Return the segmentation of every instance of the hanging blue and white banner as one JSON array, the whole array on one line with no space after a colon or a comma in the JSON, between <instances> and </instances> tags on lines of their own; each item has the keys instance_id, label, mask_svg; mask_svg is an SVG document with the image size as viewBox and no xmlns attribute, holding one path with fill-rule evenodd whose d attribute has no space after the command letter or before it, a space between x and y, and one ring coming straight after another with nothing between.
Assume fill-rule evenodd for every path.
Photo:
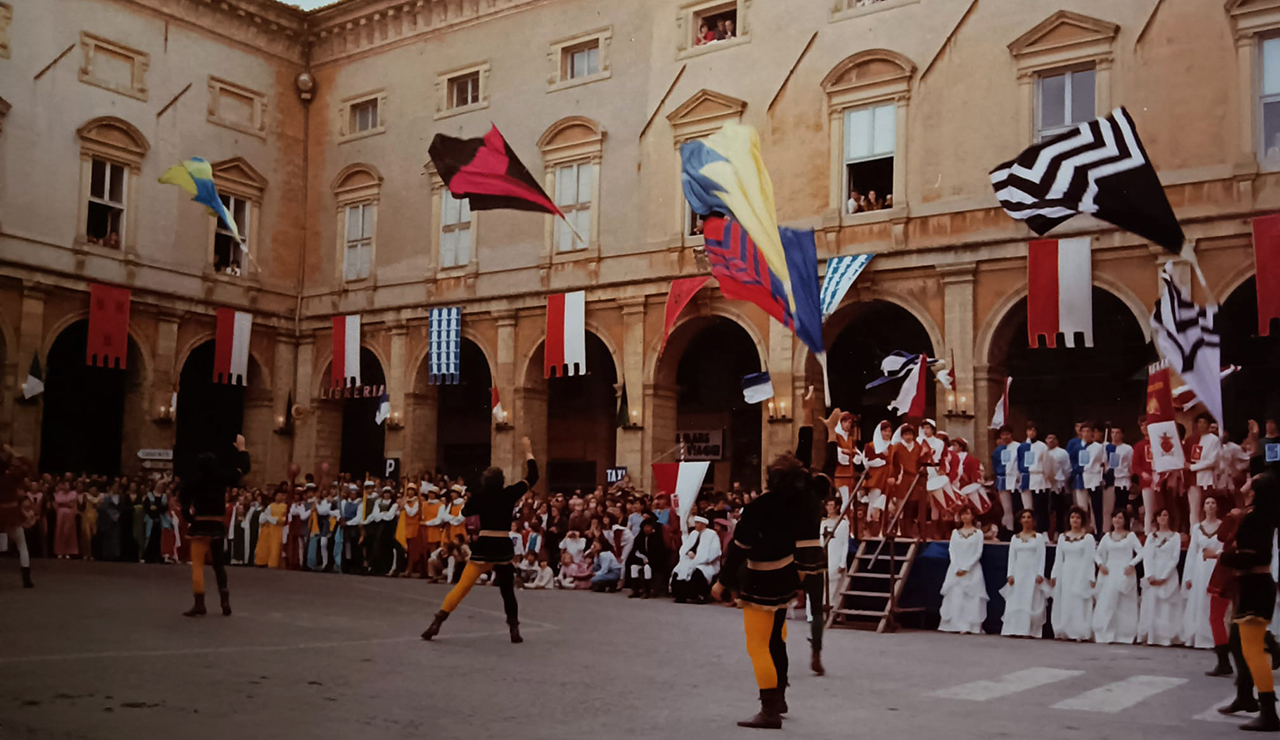
<instances>
[{"instance_id":1,"label":"hanging blue and white banner","mask_svg":"<svg viewBox=\"0 0 1280 740\"><path fill-rule=\"evenodd\" d=\"M874 256L873 254L860 254L848 256L835 257L828 260L826 271L820 294L820 302L823 321L830 316L836 309L852 285Z\"/></svg>"},{"instance_id":2,"label":"hanging blue and white banner","mask_svg":"<svg viewBox=\"0 0 1280 740\"><path fill-rule=\"evenodd\" d=\"M774 397L774 391L771 382L771 378L768 372L761 372L744 376L742 380L743 393L745 402L749 404L757 404Z\"/></svg>"},{"instance_id":3,"label":"hanging blue and white banner","mask_svg":"<svg viewBox=\"0 0 1280 740\"><path fill-rule=\"evenodd\" d=\"M431 309L430 317L429 384L458 384L460 371L461 307L443 307Z\"/></svg>"}]
</instances>

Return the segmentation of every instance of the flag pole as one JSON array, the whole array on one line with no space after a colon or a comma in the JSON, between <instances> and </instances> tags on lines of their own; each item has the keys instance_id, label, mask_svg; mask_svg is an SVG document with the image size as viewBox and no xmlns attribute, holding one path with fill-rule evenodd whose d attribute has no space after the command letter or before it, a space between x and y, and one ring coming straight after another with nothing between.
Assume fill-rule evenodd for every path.
<instances>
[{"instance_id":1,"label":"flag pole","mask_svg":"<svg viewBox=\"0 0 1280 740\"><path fill-rule=\"evenodd\" d=\"M1217 302L1208 284L1197 257L1195 253L1195 246L1194 242L1190 240L1186 240L1181 253L1180 258L1190 263L1206 295L1207 303L1217 306Z\"/></svg>"},{"instance_id":2,"label":"flag pole","mask_svg":"<svg viewBox=\"0 0 1280 740\"><path fill-rule=\"evenodd\" d=\"M561 211L560 216L577 240L585 246L587 246L587 242L576 230L572 224Z\"/></svg>"}]
</instances>

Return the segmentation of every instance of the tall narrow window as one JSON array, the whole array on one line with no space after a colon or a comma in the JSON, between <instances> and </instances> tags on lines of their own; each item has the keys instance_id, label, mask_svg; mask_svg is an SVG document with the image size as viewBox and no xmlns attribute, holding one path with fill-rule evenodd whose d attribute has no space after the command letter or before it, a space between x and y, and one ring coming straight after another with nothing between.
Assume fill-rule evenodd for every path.
<instances>
[{"instance_id":1,"label":"tall narrow window","mask_svg":"<svg viewBox=\"0 0 1280 740\"><path fill-rule=\"evenodd\" d=\"M244 247L237 241L229 228L218 218L214 240L214 268L216 272L228 275L244 275L246 258ZM250 232L249 225L250 203L242 198L223 193L218 195L234 221L241 237L248 240Z\"/></svg>"},{"instance_id":2,"label":"tall narrow window","mask_svg":"<svg viewBox=\"0 0 1280 740\"><path fill-rule=\"evenodd\" d=\"M1091 68L1039 76L1038 87L1037 124L1036 128L1037 140L1043 140L1073 129L1080 124L1096 118L1095 87L1095 70Z\"/></svg>"},{"instance_id":3,"label":"tall narrow window","mask_svg":"<svg viewBox=\"0 0 1280 740\"><path fill-rule=\"evenodd\" d=\"M440 252L440 268L462 267L470 264L472 251L471 228L471 215L469 203L466 199L455 199L446 187L442 193L442 206Z\"/></svg>"},{"instance_id":4,"label":"tall narrow window","mask_svg":"<svg viewBox=\"0 0 1280 740\"><path fill-rule=\"evenodd\" d=\"M569 252L587 248L585 240L589 238L591 222L592 196L595 173L595 164L588 162L561 165L556 172L556 203L565 215L566 219L556 219L555 243L557 252ZM569 223L574 227L571 231Z\"/></svg>"},{"instance_id":5,"label":"tall narrow window","mask_svg":"<svg viewBox=\"0 0 1280 740\"><path fill-rule=\"evenodd\" d=\"M89 243L118 249L123 239L123 218L125 210L125 200L127 169L121 164L94 157L91 164L91 179L87 212L86 235Z\"/></svg>"},{"instance_id":6,"label":"tall narrow window","mask_svg":"<svg viewBox=\"0 0 1280 740\"><path fill-rule=\"evenodd\" d=\"M1262 153L1266 159L1280 159L1280 37L1266 38L1261 44L1262 64L1262 86L1260 98L1262 139L1260 143Z\"/></svg>"},{"instance_id":7,"label":"tall narrow window","mask_svg":"<svg viewBox=\"0 0 1280 740\"><path fill-rule=\"evenodd\" d=\"M846 212L851 214L892 208L896 141L896 103L849 109L844 114L844 156Z\"/></svg>"},{"instance_id":8,"label":"tall narrow window","mask_svg":"<svg viewBox=\"0 0 1280 740\"><path fill-rule=\"evenodd\" d=\"M347 205L345 215L344 279L348 281L361 280L369 277L372 258L375 206L370 203Z\"/></svg>"}]
</instances>

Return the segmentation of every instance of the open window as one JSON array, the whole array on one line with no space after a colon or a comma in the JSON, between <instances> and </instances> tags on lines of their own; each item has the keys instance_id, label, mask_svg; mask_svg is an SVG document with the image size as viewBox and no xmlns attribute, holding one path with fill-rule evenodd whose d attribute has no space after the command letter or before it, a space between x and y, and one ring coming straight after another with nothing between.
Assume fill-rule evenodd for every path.
<instances>
[{"instance_id":1,"label":"open window","mask_svg":"<svg viewBox=\"0 0 1280 740\"><path fill-rule=\"evenodd\" d=\"M91 165L91 177L87 208L86 236L88 243L116 249L120 248L123 233L126 198L125 194L127 169L124 165L94 156Z\"/></svg>"},{"instance_id":2,"label":"open window","mask_svg":"<svg viewBox=\"0 0 1280 740\"><path fill-rule=\"evenodd\" d=\"M80 208L77 219L77 240L78 244L128 251L135 246L135 184L149 145L138 129L123 119L112 117L98 117L79 127L81 171L80 190Z\"/></svg>"},{"instance_id":3,"label":"open window","mask_svg":"<svg viewBox=\"0 0 1280 740\"><path fill-rule=\"evenodd\" d=\"M717 42L730 40L738 37L738 6L736 2L728 2L694 10L692 14L694 35L692 45L701 46Z\"/></svg>"},{"instance_id":4,"label":"open window","mask_svg":"<svg viewBox=\"0 0 1280 740\"><path fill-rule=\"evenodd\" d=\"M893 208L896 138L897 104L890 103L851 109L844 112L844 171L846 200L845 213L852 214Z\"/></svg>"},{"instance_id":5,"label":"open window","mask_svg":"<svg viewBox=\"0 0 1280 740\"><path fill-rule=\"evenodd\" d=\"M213 265L216 273L232 276L239 276L245 274L247 269L245 248L235 237L227 225L219 218L216 223L214 242L214 256ZM219 196L228 213L232 218L240 235L246 239L250 233L250 203L243 198L221 192Z\"/></svg>"}]
</instances>

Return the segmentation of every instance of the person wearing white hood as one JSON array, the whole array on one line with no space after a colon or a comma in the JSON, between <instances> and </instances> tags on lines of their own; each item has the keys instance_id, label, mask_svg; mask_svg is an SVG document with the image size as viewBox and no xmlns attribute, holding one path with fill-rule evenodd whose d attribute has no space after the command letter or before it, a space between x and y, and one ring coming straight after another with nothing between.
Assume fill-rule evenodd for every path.
<instances>
[{"instance_id":1,"label":"person wearing white hood","mask_svg":"<svg viewBox=\"0 0 1280 740\"><path fill-rule=\"evenodd\" d=\"M881 421L863 452L863 458L866 474L863 484L863 490L867 491L867 522L862 537L879 537L882 517L886 509L888 489L892 476L892 467L889 458L893 429L889 421Z\"/></svg>"},{"instance_id":2,"label":"person wearing white hood","mask_svg":"<svg viewBox=\"0 0 1280 740\"><path fill-rule=\"evenodd\" d=\"M677 564L673 570L671 588L676 603L684 603L691 600L697 603L706 603L709 597L711 583L719 571L719 563L722 552L720 540L716 533L708 530L709 521L700 515L692 518L695 527L685 535Z\"/></svg>"},{"instance_id":3,"label":"person wearing white hood","mask_svg":"<svg viewBox=\"0 0 1280 740\"><path fill-rule=\"evenodd\" d=\"M949 471L946 466L947 450L947 441L938 435L936 423L933 419L925 418L920 425L920 441L929 451L931 463L925 468L923 487L928 491L929 511L928 516L937 531L944 516L937 499L928 486L928 482L936 476L949 477ZM939 532L935 531L934 536L940 536ZM946 515L948 519L952 519L952 515Z\"/></svg>"}]
</instances>

